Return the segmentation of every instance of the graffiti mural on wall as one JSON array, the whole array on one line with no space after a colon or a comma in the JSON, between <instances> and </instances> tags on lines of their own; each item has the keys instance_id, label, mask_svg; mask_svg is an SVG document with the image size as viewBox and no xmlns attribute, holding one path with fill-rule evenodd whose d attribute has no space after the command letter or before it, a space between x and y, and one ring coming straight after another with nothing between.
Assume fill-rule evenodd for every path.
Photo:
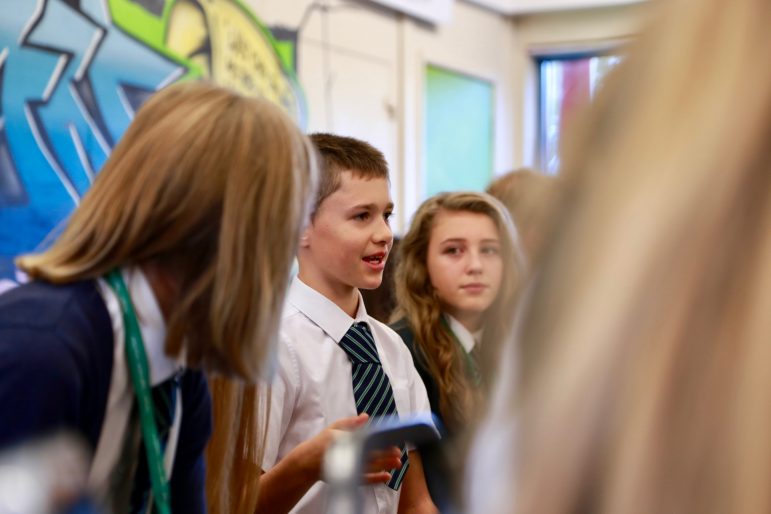
<instances>
[{"instance_id":1,"label":"graffiti mural on wall","mask_svg":"<svg viewBox=\"0 0 771 514\"><path fill-rule=\"evenodd\" d=\"M208 79L254 96L263 96L281 105L301 123L305 119L303 98L292 71L279 58L272 35L241 2L230 0L4 0L0 6L0 278L13 276L13 256L41 247L61 225L89 187L110 152L127 127L136 110L148 96L169 83L180 80Z\"/></svg>"}]
</instances>

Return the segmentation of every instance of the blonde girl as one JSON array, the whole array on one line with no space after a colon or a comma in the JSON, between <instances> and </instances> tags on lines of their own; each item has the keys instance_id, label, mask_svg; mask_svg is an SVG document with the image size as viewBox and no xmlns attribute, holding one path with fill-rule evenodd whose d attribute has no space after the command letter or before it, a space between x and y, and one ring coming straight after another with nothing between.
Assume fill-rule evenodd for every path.
<instances>
[{"instance_id":1,"label":"blonde girl","mask_svg":"<svg viewBox=\"0 0 771 514\"><path fill-rule=\"evenodd\" d=\"M484 463L488 470L472 478L489 489L489 478L501 474L499 462L516 462L516 473L505 474L501 486L506 500L496 504L475 503L468 512L549 514L728 513L758 514L771 512L771 401L771 295L771 151L771 70L757 61L771 52L771 8L765 0L735 0L728 9L720 0L653 2L652 23L633 43L628 59L611 76L594 107L573 133L564 158L566 189L521 332L530 349L524 354L521 378L500 386L510 406L493 430L503 437L516 437L517 454L506 452ZM488 432L480 444L496 442Z\"/></svg>"},{"instance_id":2,"label":"blonde girl","mask_svg":"<svg viewBox=\"0 0 771 514\"><path fill-rule=\"evenodd\" d=\"M19 258L17 264L34 280L0 296L0 448L62 428L81 435L95 451L88 488L112 511L141 510L150 500L175 512L204 513L204 449L211 430L210 398L202 370L252 380L258 375L275 335L294 249L315 172L312 147L290 119L267 101L251 99L212 85L187 83L171 86L154 95L142 107L58 239L48 251ZM231 433L240 410L225 402L214 403L232 410L234 425L217 426L214 456L225 456L209 462L219 479L227 480L235 458L227 447L238 441L237 459L250 458L257 446L256 435ZM150 423L144 423L158 387L162 388L168 413L150 412ZM141 480L142 458L131 459L141 449L133 434L141 438L147 460ZM173 461L152 450L153 442L174 452ZM141 420L135 422L135 397ZM217 505L228 498L210 498Z\"/></svg>"}]
</instances>

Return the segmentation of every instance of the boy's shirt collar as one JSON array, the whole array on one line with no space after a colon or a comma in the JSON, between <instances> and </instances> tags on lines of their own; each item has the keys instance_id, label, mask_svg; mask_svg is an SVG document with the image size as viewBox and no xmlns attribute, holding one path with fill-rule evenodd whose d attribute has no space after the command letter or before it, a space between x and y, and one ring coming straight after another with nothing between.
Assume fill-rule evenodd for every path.
<instances>
[{"instance_id":1,"label":"boy's shirt collar","mask_svg":"<svg viewBox=\"0 0 771 514\"><path fill-rule=\"evenodd\" d=\"M317 325L330 337L337 342L341 340L354 322L369 322L369 320L361 293L357 292L359 297L356 317L352 318L333 302L323 295L303 282L296 276L292 281L288 293L288 301L301 312Z\"/></svg>"}]
</instances>

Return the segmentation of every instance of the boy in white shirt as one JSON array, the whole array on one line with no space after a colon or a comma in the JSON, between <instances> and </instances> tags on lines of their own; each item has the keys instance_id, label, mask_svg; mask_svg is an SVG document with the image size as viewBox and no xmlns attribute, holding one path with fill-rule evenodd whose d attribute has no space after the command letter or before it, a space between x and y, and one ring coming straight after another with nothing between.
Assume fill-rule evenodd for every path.
<instances>
[{"instance_id":1,"label":"boy in white shirt","mask_svg":"<svg viewBox=\"0 0 771 514\"><path fill-rule=\"evenodd\" d=\"M299 273L290 286L282 322L278 356L278 372L271 389L271 404L257 512L323 513L326 504L327 486L320 480L323 455L336 430L352 430L367 423L369 416L400 415L431 411L427 395L407 348L395 332L367 314L358 288L373 289L381 284L384 266L394 238L388 221L392 212L387 165L382 153L363 141L327 134L317 134L310 136L324 161L321 181L310 223L301 239L298 255ZM394 448L371 455L361 491L365 513L437 513L426 488L420 457L417 452Z\"/></svg>"}]
</instances>

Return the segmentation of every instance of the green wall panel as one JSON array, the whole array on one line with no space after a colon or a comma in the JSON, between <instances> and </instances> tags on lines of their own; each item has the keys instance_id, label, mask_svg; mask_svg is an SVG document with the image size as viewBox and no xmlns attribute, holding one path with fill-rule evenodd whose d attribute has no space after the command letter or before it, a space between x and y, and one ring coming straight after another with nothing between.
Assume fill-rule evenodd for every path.
<instances>
[{"instance_id":1,"label":"green wall panel","mask_svg":"<svg viewBox=\"0 0 771 514\"><path fill-rule=\"evenodd\" d=\"M426 194L431 195L445 191L468 190L484 190L493 175L494 85L488 81L429 64L426 68L426 97L424 162Z\"/></svg>"}]
</instances>

